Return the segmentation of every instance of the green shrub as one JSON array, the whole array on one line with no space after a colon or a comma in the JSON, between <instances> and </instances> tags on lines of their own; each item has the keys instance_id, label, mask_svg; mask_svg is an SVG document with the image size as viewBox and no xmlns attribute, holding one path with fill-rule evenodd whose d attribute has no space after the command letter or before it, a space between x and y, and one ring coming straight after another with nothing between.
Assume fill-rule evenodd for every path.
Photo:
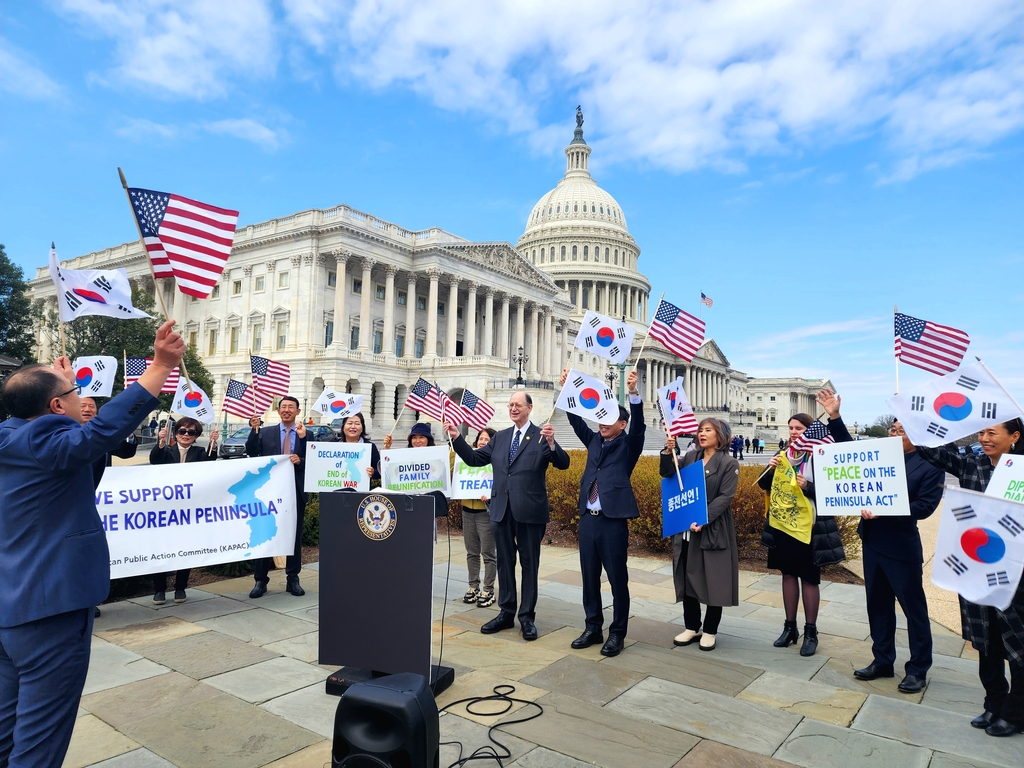
<instances>
[{"instance_id":1,"label":"green shrub","mask_svg":"<svg viewBox=\"0 0 1024 768\"><path fill-rule=\"evenodd\" d=\"M319 494L313 493L308 495L302 534L302 546L319 546Z\"/></svg>"}]
</instances>

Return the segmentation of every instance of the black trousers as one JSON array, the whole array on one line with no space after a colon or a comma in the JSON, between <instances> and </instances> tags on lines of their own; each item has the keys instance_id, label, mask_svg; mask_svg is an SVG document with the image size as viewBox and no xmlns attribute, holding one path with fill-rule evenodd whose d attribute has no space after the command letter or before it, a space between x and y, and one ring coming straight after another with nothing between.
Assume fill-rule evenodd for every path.
<instances>
[{"instance_id":1,"label":"black trousers","mask_svg":"<svg viewBox=\"0 0 1024 768\"><path fill-rule=\"evenodd\" d=\"M865 575L866 603L875 665L893 666L896 659L895 635L897 630L895 604L897 599L907 618L910 650L910 658L905 665L905 674L924 678L932 664L932 638L924 590L921 564L899 561L878 553L869 546L864 546L862 555Z\"/></svg>"},{"instance_id":2,"label":"black trousers","mask_svg":"<svg viewBox=\"0 0 1024 768\"><path fill-rule=\"evenodd\" d=\"M689 540L681 540L678 554L674 549L673 570L674 583L678 601L682 595L684 625L687 630L698 631L702 629L701 603L696 597L685 594ZM722 606L707 606L703 622L703 631L708 634L717 634L723 611Z\"/></svg>"},{"instance_id":3,"label":"black trousers","mask_svg":"<svg viewBox=\"0 0 1024 768\"><path fill-rule=\"evenodd\" d=\"M979 648L979 676L986 693L984 705L985 710L994 712L1007 721L1018 726L1024 726L1024 665L1009 661L1010 679L1008 684L1005 674L1005 664L1007 657L995 608L988 607L989 633L988 654Z\"/></svg>"},{"instance_id":4,"label":"black trousers","mask_svg":"<svg viewBox=\"0 0 1024 768\"><path fill-rule=\"evenodd\" d=\"M296 536L293 553L287 557L286 570L286 576L298 576L301 570L301 559L302 535L305 512L305 501L300 501L297 509ZM254 568L254 575L255 581L265 583L269 581L268 573L273 563L273 558L260 558L255 561Z\"/></svg>"},{"instance_id":5,"label":"black trousers","mask_svg":"<svg viewBox=\"0 0 1024 768\"><path fill-rule=\"evenodd\" d=\"M181 569L173 573L175 577L174 586L174 590L186 590L191 569ZM164 573L154 574L154 592L161 592L166 591L167 579L172 573L166 572Z\"/></svg>"},{"instance_id":6,"label":"black trousers","mask_svg":"<svg viewBox=\"0 0 1024 768\"><path fill-rule=\"evenodd\" d=\"M613 618L609 628L609 635L616 635L624 638L626 634L630 607L627 564L628 530L628 520L624 518L609 518L602 514L594 515L584 512L579 521L578 537L583 587L583 605L586 615L586 629L600 632L604 624L603 603L601 596L601 572L603 568L608 578L613 597Z\"/></svg>"},{"instance_id":7,"label":"black trousers","mask_svg":"<svg viewBox=\"0 0 1024 768\"><path fill-rule=\"evenodd\" d=\"M514 519L510 507L506 507L505 514L500 522L491 521L491 528L496 546L499 593L498 603L502 614L516 616L518 599L515 574L517 555L522 567L521 600L518 604L518 615L520 620L534 621L538 591L538 575L541 544L547 524L521 523Z\"/></svg>"}]
</instances>

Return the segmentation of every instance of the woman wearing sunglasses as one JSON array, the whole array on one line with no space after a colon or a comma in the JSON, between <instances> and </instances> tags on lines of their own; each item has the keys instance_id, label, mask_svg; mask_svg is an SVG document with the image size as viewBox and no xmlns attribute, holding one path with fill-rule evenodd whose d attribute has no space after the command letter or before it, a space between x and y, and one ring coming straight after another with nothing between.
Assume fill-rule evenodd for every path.
<instances>
[{"instance_id":1,"label":"woman wearing sunglasses","mask_svg":"<svg viewBox=\"0 0 1024 768\"><path fill-rule=\"evenodd\" d=\"M195 445L197 438L202 435L203 425L197 420L186 416L177 422L174 428L175 444L169 444L166 426L160 430L157 443L150 453L150 464L174 464L217 460L216 445L220 433L215 429L211 432L209 450ZM183 569L175 572L174 603L183 603L188 598L185 591L191 569ZM164 605L167 580L170 573L154 573L154 591L153 604Z\"/></svg>"}]
</instances>

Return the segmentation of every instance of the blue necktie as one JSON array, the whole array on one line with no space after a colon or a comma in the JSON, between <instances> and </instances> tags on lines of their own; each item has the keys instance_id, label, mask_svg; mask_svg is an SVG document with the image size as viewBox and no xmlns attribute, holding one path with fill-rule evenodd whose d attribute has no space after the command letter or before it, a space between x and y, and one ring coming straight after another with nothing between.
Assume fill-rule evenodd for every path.
<instances>
[{"instance_id":1,"label":"blue necktie","mask_svg":"<svg viewBox=\"0 0 1024 768\"><path fill-rule=\"evenodd\" d=\"M520 444L520 432L517 428L514 433L514 437L510 448L509 459L509 464L510 466L517 454Z\"/></svg>"}]
</instances>

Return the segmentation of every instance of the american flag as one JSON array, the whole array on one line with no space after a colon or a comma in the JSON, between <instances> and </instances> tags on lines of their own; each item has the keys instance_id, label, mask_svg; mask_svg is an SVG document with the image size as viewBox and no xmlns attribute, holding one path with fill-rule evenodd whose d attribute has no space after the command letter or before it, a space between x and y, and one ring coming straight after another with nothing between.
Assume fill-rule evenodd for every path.
<instances>
[{"instance_id":1,"label":"american flag","mask_svg":"<svg viewBox=\"0 0 1024 768\"><path fill-rule=\"evenodd\" d=\"M125 388L136 382L146 370L153 363L153 358L143 358L133 357L125 359L125 380L124 384ZM180 372L177 366L169 375L160 391L163 393L168 393L173 394L177 392L180 379Z\"/></svg>"},{"instance_id":2,"label":"american flag","mask_svg":"<svg viewBox=\"0 0 1024 768\"><path fill-rule=\"evenodd\" d=\"M479 431L484 429L495 413L494 408L485 401L478 397L467 389L462 392L461 407L465 418L465 422L470 426Z\"/></svg>"},{"instance_id":3,"label":"american flag","mask_svg":"<svg viewBox=\"0 0 1024 768\"><path fill-rule=\"evenodd\" d=\"M659 341L668 349L686 361L691 361L704 340L705 323L670 303L662 300L659 305L649 331L649 336Z\"/></svg>"},{"instance_id":4,"label":"american flag","mask_svg":"<svg viewBox=\"0 0 1024 768\"><path fill-rule=\"evenodd\" d=\"M441 423L448 422L456 426L458 426L465 422L465 415L460 405L458 404L435 382L435 386L440 407L440 418Z\"/></svg>"},{"instance_id":5,"label":"american flag","mask_svg":"<svg viewBox=\"0 0 1024 768\"><path fill-rule=\"evenodd\" d=\"M153 267L155 277L174 277L180 290L186 294L205 299L220 278L231 251L239 212L213 206L173 194L136 188L128 190L134 213Z\"/></svg>"},{"instance_id":6,"label":"american flag","mask_svg":"<svg viewBox=\"0 0 1024 768\"><path fill-rule=\"evenodd\" d=\"M442 416L441 402L438 396L438 389L433 385L420 377L410 391L406 401L405 406L440 420Z\"/></svg>"},{"instance_id":7,"label":"american flag","mask_svg":"<svg viewBox=\"0 0 1024 768\"><path fill-rule=\"evenodd\" d=\"M278 363L263 357L251 356L251 369L253 377L253 388L261 392L276 395L284 396L289 394L290 376L290 367L286 364Z\"/></svg>"},{"instance_id":8,"label":"american flag","mask_svg":"<svg viewBox=\"0 0 1024 768\"><path fill-rule=\"evenodd\" d=\"M255 391L243 382L231 379L228 384L222 404L222 411L247 419L256 414L261 414L270 409L273 402L273 396L267 393Z\"/></svg>"},{"instance_id":9,"label":"american flag","mask_svg":"<svg viewBox=\"0 0 1024 768\"><path fill-rule=\"evenodd\" d=\"M800 436L793 441L792 448L798 451L809 451L815 446L829 444L835 442L833 437L830 433L828 426L819 420L815 420Z\"/></svg>"},{"instance_id":10,"label":"american flag","mask_svg":"<svg viewBox=\"0 0 1024 768\"><path fill-rule=\"evenodd\" d=\"M700 302L709 308L713 307L713 300L702 292Z\"/></svg>"},{"instance_id":11,"label":"american flag","mask_svg":"<svg viewBox=\"0 0 1024 768\"><path fill-rule=\"evenodd\" d=\"M895 355L898 360L908 364L939 375L955 371L960 366L970 341L969 335L964 331L922 320L897 312L895 316Z\"/></svg>"}]
</instances>

